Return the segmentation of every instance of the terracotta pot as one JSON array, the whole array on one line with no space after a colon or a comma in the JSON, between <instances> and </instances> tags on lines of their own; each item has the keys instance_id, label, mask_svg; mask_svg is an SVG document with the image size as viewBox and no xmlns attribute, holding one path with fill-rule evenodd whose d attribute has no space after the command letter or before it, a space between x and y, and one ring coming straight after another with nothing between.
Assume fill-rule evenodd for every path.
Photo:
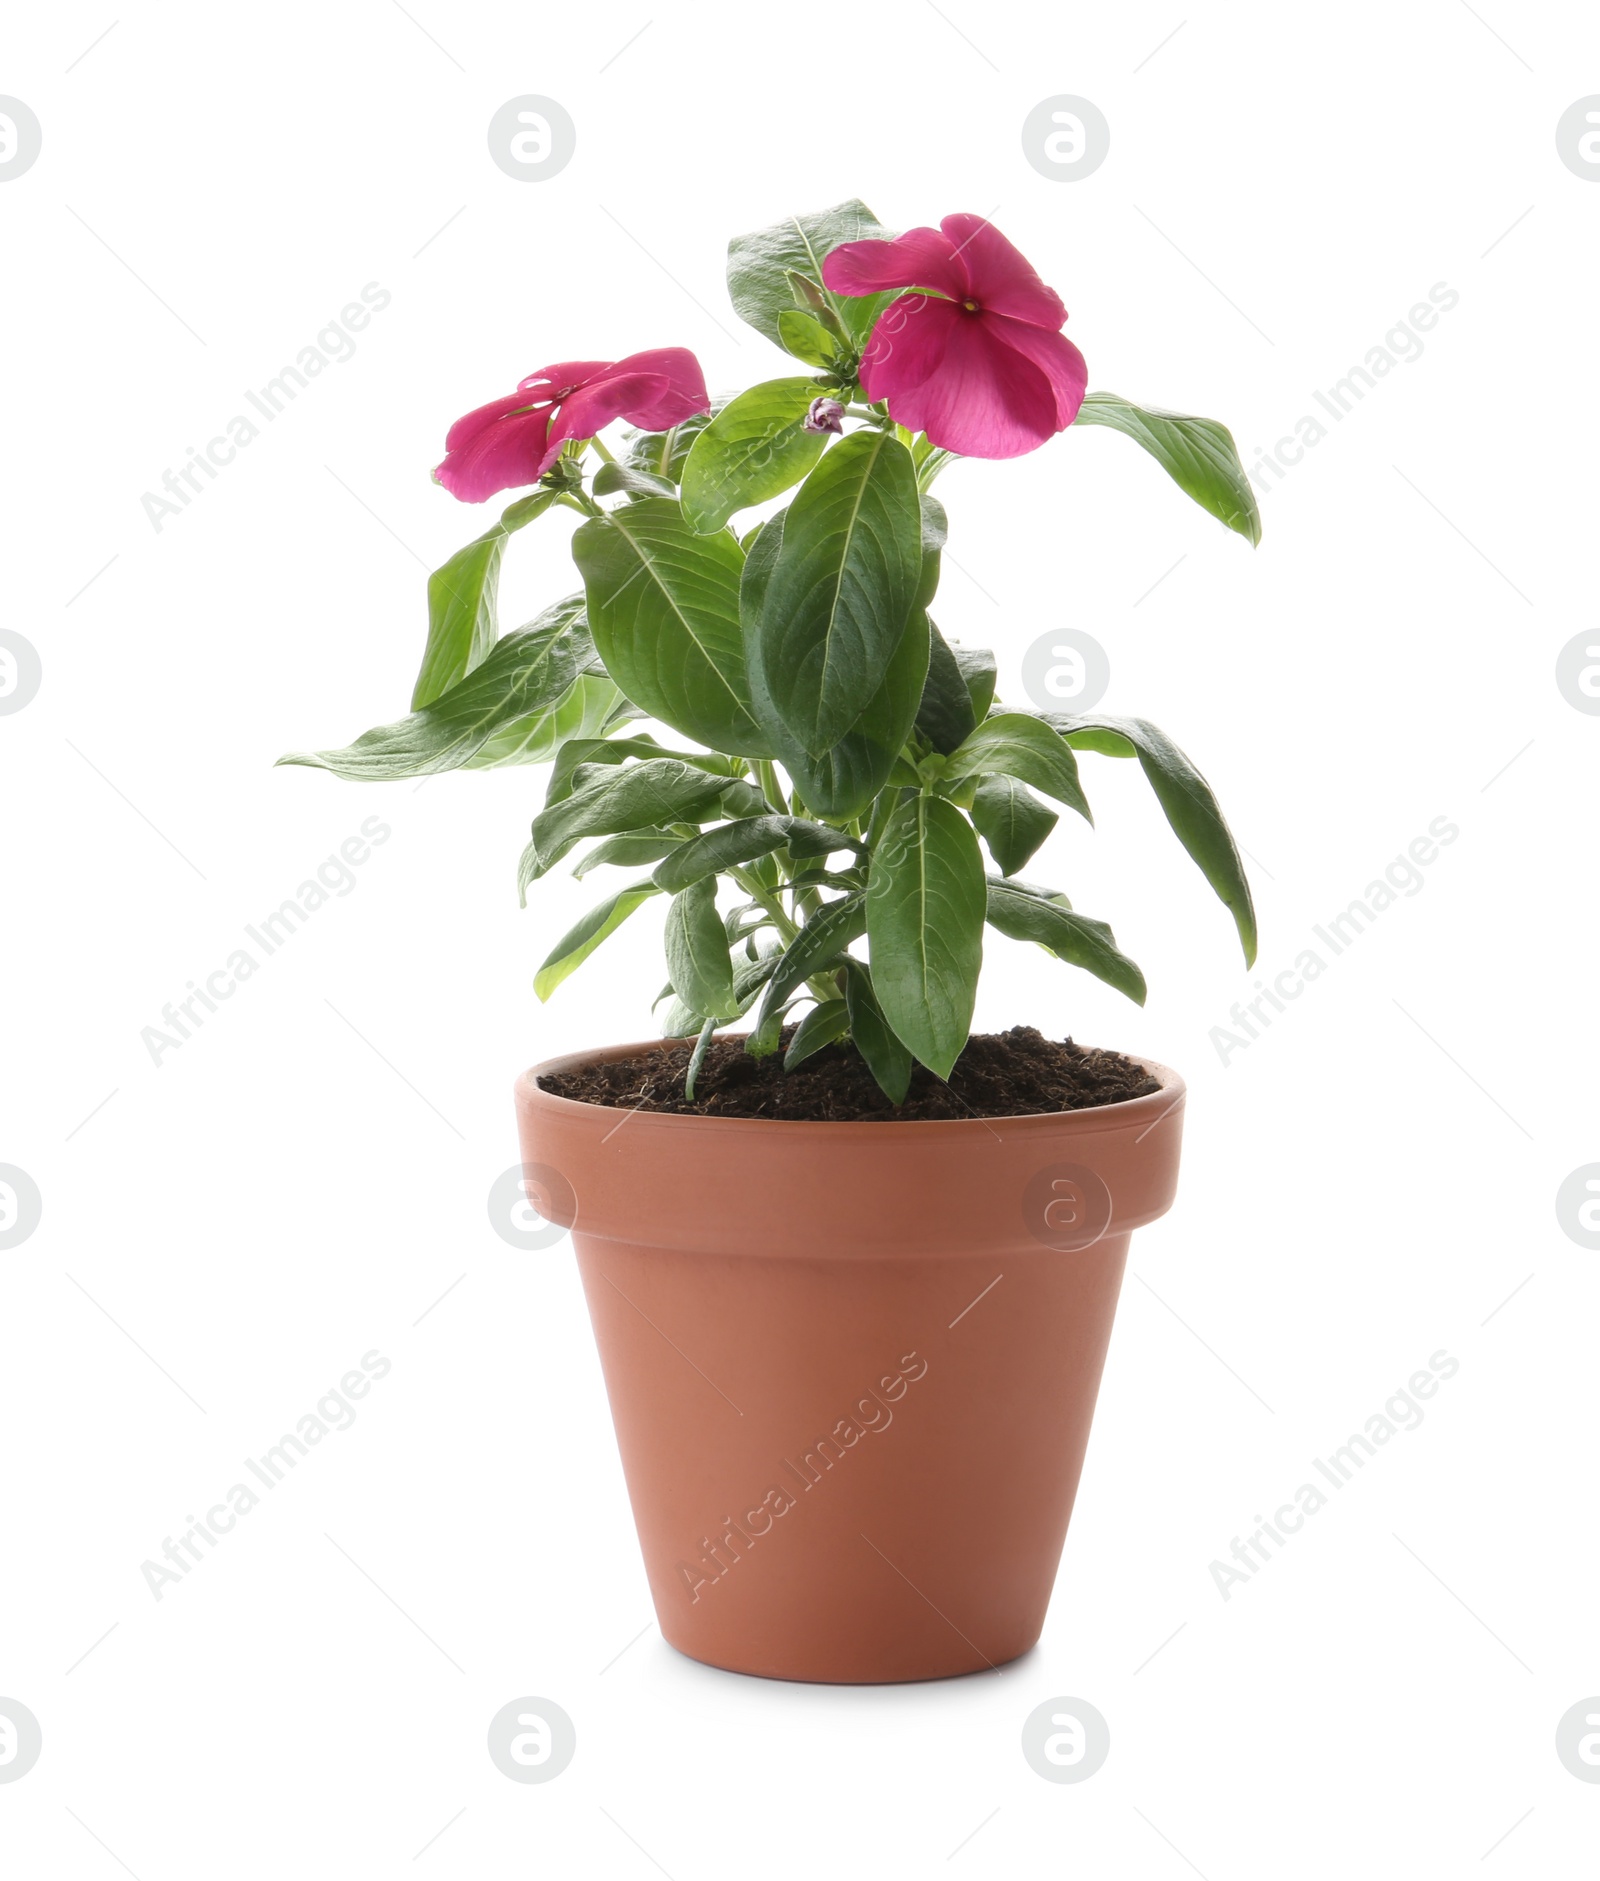
<instances>
[{"instance_id":1,"label":"terracotta pot","mask_svg":"<svg viewBox=\"0 0 1600 1881\"><path fill-rule=\"evenodd\" d=\"M854 1683L926 1679L996 1667L1030 1649L1040 1634L1078 1483L1131 1231L1165 1212L1175 1191L1185 1086L1174 1072L1149 1063L1160 1092L1102 1109L991 1120L837 1123L705 1118L620 1110L565 1100L539 1088L538 1075L650 1049L633 1044L538 1065L516 1084L526 1183L541 1212L572 1230L661 1634L688 1657L730 1670L786 1679Z\"/></svg>"}]
</instances>

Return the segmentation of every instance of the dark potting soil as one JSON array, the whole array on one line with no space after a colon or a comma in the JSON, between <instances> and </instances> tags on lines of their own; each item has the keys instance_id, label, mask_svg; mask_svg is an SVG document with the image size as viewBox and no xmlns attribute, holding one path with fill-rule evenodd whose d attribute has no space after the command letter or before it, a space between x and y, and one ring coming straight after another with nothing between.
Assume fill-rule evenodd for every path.
<instances>
[{"instance_id":1,"label":"dark potting soil","mask_svg":"<svg viewBox=\"0 0 1600 1881\"><path fill-rule=\"evenodd\" d=\"M1014 1027L1004 1033L971 1036L947 1083L917 1064L903 1105L892 1105L852 1045L827 1045L791 1072L783 1070L783 1051L758 1059L747 1053L740 1035L714 1039L701 1066L693 1102L683 1095L693 1040L671 1040L632 1056L540 1077L541 1087L561 1097L602 1106L694 1115L810 1121L906 1121L1018 1116L1098 1107L1153 1093L1161 1087L1141 1066L1118 1052L1045 1039L1034 1027ZM794 1031L789 1027L782 1038L786 1050Z\"/></svg>"}]
</instances>

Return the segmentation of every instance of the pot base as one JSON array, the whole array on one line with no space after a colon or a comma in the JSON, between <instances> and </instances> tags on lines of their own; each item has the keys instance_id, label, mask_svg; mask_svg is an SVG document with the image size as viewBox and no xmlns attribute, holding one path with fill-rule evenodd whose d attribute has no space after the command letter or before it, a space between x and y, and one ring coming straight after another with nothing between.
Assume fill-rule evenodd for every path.
<instances>
[{"instance_id":1,"label":"pot base","mask_svg":"<svg viewBox=\"0 0 1600 1881\"><path fill-rule=\"evenodd\" d=\"M574 1236L662 1637L688 1658L754 1676L822 1683L900 1683L995 1669L1032 1648L1040 1634L1072 1506L1124 1265L1127 1236L1109 1237L1078 1256L1012 1250L1003 1258L750 1260L593 1241Z\"/></svg>"}]
</instances>

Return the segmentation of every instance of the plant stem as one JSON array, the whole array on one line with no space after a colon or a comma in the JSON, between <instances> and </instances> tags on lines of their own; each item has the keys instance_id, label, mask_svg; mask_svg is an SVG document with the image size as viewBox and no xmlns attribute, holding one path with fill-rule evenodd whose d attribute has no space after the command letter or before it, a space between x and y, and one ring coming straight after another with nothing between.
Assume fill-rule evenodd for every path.
<instances>
[{"instance_id":1,"label":"plant stem","mask_svg":"<svg viewBox=\"0 0 1600 1881\"><path fill-rule=\"evenodd\" d=\"M728 870L730 877L759 905L771 916L775 925L787 944L797 938L800 930L784 910L776 895L757 880L744 868L735 867Z\"/></svg>"},{"instance_id":2,"label":"plant stem","mask_svg":"<svg viewBox=\"0 0 1600 1881\"><path fill-rule=\"evenodd\" d=\"M772 759L758 759L754 761L756 777L766 801L771 809L780 814L787 814L789 810Z\"/></svg>"},{"instance_id":3,"label":"plant stem","mask_svg":"<svg viewBox=\"0 0 1600 1881\"><path fill-rule=\"evenodd\" d=\"M705 1055L717 1026L716 1019L707 1019L699 1035L687 1070L685 1090L685 1098L690 1102L694 1101L696 1083Z\"/></svg>"},{"instance_id":4,"label":"plant stem","mask_svg":"<svg viewBox=\"0 0 1600 1881\"><path fill-rule=\"evenodd\" d=\"M568 507L587 517L596 517L604 515L605 511L583 492L565 492L556 499L557 505Z\"/></svg>"},{"instance_id":5,"label":"plant stem","mask_svg":"<svg viewBox=\"0 0 1600 1881\"><path fill-rule=\"evenodd\" d=\"M598 437L594 437L589 440L590 445L604 462L613 464L616 460L613 455Z\"/></svg>"}]
</instances>

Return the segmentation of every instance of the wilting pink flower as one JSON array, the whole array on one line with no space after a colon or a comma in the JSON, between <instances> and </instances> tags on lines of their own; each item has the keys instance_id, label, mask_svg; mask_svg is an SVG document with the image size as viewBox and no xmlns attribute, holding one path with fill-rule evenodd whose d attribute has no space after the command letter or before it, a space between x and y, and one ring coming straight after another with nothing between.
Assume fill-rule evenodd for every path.
<instances>
[{"instance_id":1,"label":"wilting pink flower","mask_svg":"<svg viewBox=\"0 0 1600 1881\"><path fill-rule=\"evenodd\" d=\"M812 400L802 426L803 430L813 433L842 433L845 406L839 401L823 395Z\"/></svg>"},{"instance_id":2,"label":"wilting pink flower","mask_svg":"<svg viewBox=\"0 0 1600 1881\"><path fill-rule=\"evenodd\" d=\"M938 230L919 227L892 241L859 241L835 247L823 261L823 280L832 291L860 296L900 288L922 290L900 295L876 321L861 362L861 384L869 400L886 400L894 421L925 433L933 444L963 455L995 459L1027 453L1073 422L1085 393L1088 373L1080 351L1059 331L1067 317L1062 301L1011 243L979 215L945 216Z\"/></svg>"},{"instance_id":3,"label":"wilting pink flower","mask_svg":"<svg viewBox=\"0 0 1600 1881\"><path fill-rule=\"evenodd\" d=\"M481 502L498 492L536 482L555 461L565 440L590 437L619 417L642 430L664 430L710 408L710 401L698 361L686 348L664 348L637 353L617 362L573 361L549 366L521 381L516 392L466 414L451 427L446 440L447 455L434 472L435 479L461 501Z\"/></svg>"}]
</instances>

